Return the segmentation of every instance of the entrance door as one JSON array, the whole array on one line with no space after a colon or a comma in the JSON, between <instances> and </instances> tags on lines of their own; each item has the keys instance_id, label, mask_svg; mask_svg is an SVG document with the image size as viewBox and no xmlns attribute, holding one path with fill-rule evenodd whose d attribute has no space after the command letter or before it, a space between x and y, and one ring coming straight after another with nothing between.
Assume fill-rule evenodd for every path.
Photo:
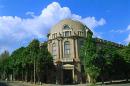
<instances>
[{"instance_id":1,"label":"entrance door","mask_svg":"<svg viewBox=\"0 0 130 86\"><path fill-rule=\"evenodd\" d=\"M65 70L64 68L63 73L63 83L66 84L72 84L73 82L72 74L72 70Z\"/></svg>"}]
</instances>

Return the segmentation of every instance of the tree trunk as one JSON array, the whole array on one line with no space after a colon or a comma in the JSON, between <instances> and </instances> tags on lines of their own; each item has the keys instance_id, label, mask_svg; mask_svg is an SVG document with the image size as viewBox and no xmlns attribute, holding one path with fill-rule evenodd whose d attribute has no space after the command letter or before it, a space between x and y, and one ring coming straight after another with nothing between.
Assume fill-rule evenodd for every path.
<instances>
[{"instance_id":1,"label":"tree trunk","mask_svg":"<svg viewBox=\"0 0 130 86\"><path fill-rule=\"evenodd\" d=\"M91 82L91 78L89 74L87 74L87 79L90 84Z\"/></svg>"},{"instance_id":2,"label":"tree trunk","mask_svg":"<svg viewBox=\"0 0 130 86\"><path fill-rule=\"evenodd\" d=\"M28 71L25 71L25 79L26 83L28 81L27 77L28 79Z\"/></svg>"},{"instance_id":3,"label":"tree trunk","mask_svg":"<svg viewBox=\"0 0 130 86\"><path fill-rule=\"evenodd\" d=\"M22 68L22 82L24 79L23 78L23 74L24 70Z\"/></svg>"},{"instance_id":4,"label":"tree trunk","mask_svg":"<svg viewBox=\"0 0 130 86\"><path fill-rule=\"evenodd\" d=\"M34 85L36 81L36 76L35 78L36 74L36 70L35 59L34 60Z\"/></svg>"},{"instance_id":5,"label":"tree trunk","mask_svg":"<svg viewBox=\"0 0 130 86\"><path fill-rule=\"evenodd\" d=\"M13 71L13 81L15 81L15 77L14 68Z\"/></svg>"}]
</instances>

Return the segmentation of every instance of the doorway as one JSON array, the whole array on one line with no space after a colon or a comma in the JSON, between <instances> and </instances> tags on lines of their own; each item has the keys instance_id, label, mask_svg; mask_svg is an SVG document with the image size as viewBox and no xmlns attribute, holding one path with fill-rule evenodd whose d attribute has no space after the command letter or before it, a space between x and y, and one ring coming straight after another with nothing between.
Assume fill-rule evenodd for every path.
<instances>
[{"instance_id":1,"label":"doorway","mask_svg":"<svg viewBox=\"0 0 130 86\"><path fill-rule=\"evenodd\" d=\"M63 83L66 84L73 84L73 79L72 70L70 70L64 69L63 72Z\"/></svg>"}]
</instances>

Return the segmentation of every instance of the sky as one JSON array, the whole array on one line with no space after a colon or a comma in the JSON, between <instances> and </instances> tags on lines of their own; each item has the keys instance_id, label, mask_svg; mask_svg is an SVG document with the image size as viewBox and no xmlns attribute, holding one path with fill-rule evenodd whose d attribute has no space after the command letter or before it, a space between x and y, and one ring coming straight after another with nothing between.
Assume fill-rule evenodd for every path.
<instances>
[{"instance_id":1,"label":"sky","mask_svg":"<svg viewBox=\"0 0 130 86\"><path fill-rule=\"evenodd\" d=\"M11 52L18 48L22 46L27 46L30 42L30 41L34 39L38 39L42 42L46 41L47 39L46 35L48 33L52 26L59 22L60 20L64 19L69 18L80 21L86 25L93 31L94 35L94 37L97 37L110 41L126 45L130 42L130 0L0 0L0 53L4 51L5 50L9 50L7 51Z\"/></svg>"}]
</instances>

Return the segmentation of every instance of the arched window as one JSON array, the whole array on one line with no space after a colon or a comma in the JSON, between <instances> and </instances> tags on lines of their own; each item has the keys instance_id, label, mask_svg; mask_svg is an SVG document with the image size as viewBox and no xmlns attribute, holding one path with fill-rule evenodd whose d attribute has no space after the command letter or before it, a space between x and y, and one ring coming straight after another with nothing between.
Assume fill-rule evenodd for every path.
<instances>
[{"instance_id":1,"label":"arched window","mask_svg":"<svg viewBox=\"0 0 130 86\"><path fill-rule=\"evenodd\" d=\"M68 41L64 42L64 52L65 56L68 55L70 55L70 43L71 42Z\"/></svg>"},{"instance_id":2,"label":"arched window","mask_svg":"<svg viewBox=\"0 0 130 86\"><path fill-rule=\"evenodd\" d=\"M67 29L66 30L70 29L70 26L66 24L63 26L63 29Z\"/></svg>"},{"instance_id":3,"label":"arched window","mask_svg":"<svg viewBox=\"0 0 130 86\"><path fill-rule=\"evenodd\" d=\"M54 42L52 45L52 55L55 60L56 57L56 44Z\"/></svg>"}]
</instances>

